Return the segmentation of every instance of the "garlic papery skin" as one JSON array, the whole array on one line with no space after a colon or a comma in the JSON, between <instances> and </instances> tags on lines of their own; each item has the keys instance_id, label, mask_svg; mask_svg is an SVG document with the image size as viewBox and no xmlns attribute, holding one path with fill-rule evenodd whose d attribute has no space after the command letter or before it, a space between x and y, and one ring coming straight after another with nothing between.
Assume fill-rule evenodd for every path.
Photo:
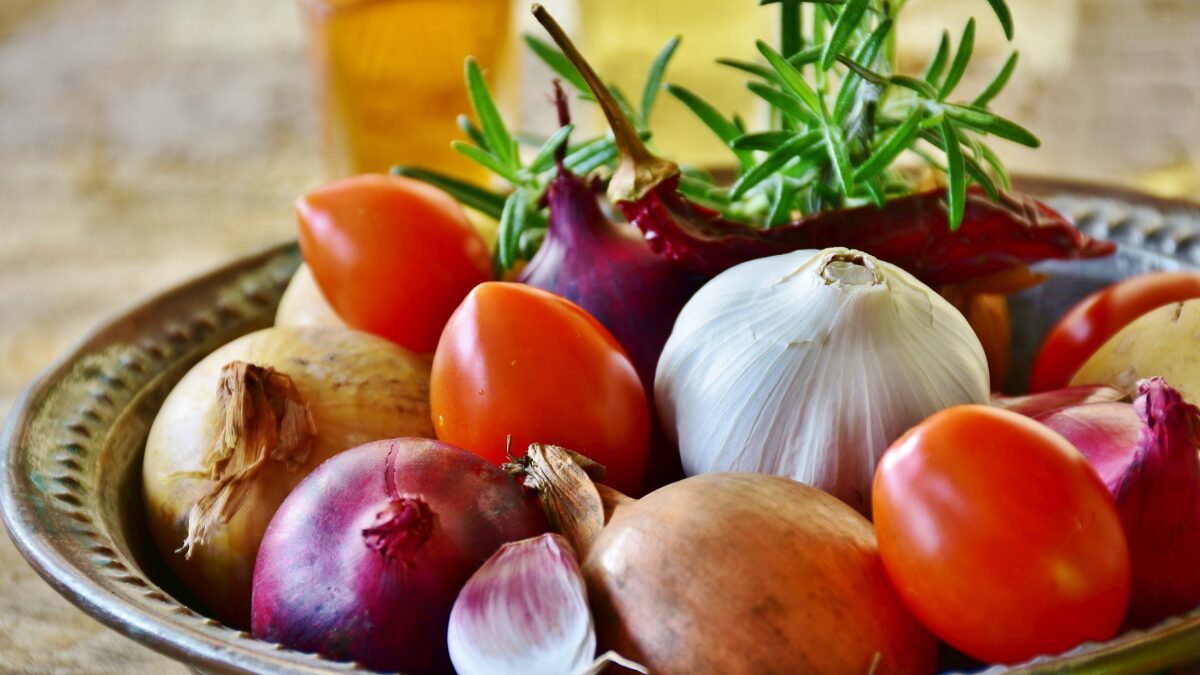
<instances>
[{"instance_id":1,"label":"garlic papery skin","mask_svg":"<svg viewBox=\"0 0 1200 675\"><path fill-rule=\"evenodd\" d=\"M506 544L475 573L460 592L451 613L447 638L451 660L459 675L572 675L585 672L592 666L596 643L593 621L588 605L585 586L575 554L566 539L553 533Z\"/></svg>"},{"instance_id":2,"label":"garlic papery skin","mask_svg":"<svg viewBox=\"0 0 1200 675\"><path fill-rule=\"evenodd\" d=\"M830 492L864 514L870 511L870 486L878 459L896 438L929 415L952 405L989 401L989 375L983 348L965 318L938 294L900 268L853 249L833 248L821 251L807 250L746 262L717 275L692 298L680 314L657 367L654 394L664 428L676 439L687 475L718 471L753 471L786 476Z\"/></svg>"}]
</instances>

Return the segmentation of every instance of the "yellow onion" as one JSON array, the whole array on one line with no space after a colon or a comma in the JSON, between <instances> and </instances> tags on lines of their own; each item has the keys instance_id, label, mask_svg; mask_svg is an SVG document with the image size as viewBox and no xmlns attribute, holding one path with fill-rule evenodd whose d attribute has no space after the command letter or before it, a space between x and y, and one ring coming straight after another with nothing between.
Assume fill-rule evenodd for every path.
<instances>
[{"instance_id":1,"label":"yellow onion","mask_svg":"<svg viewBox=\"0 0 1200 675\"><path fill-rule=\"evenodd\" d=\"M342 328L275 328L258 331L221 347L190 370L165 400L148 435L143 466L144 496L150 527L162 556L184 585L217 617L234 626L248 626L252 574L259 545L271 517L295 485L324 460L344 450L375 440L407 436L433 437L428 400L430 361L381 338Z\"/></svg>"},{"instance_id":2,"label":"yellow onion","mask_svg":"<svg viewBox=\"0 0 1200 675\"><path fill-rule=\"evenodd\" d=\"M321 292L314 278L310 267L303 263L297 270L281 298L276 315L275 326L309 326L346 327L345 322L340 318Z\"/></svg>"},{"instance_id":3,"label":"yellow onion","mask_svg":"<svg viewBox=\"0 0 1200 675\"><path fill-rule=\"evenodd\" d=\"M539 492L550 526L564 536L579 555L601 650L612 650L646 667L650 673L933 673L936 661L936 641L912 616L892 586L879 556L874 529L864 517L831 495L788 478L748 472L708 473L671 483L636 501L590 480L604 473L593 464L585 468L560 447L534 444L520 463L506 467L526 476L524 485Z\"/></svg>"}]
</instances>

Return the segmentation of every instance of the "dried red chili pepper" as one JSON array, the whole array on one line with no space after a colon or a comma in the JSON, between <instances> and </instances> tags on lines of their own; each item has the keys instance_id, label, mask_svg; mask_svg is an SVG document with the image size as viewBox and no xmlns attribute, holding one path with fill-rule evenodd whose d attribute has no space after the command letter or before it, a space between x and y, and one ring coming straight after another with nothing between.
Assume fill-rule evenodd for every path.
<instances>
[{"instance_id":1,"label":"dried red chili pepper","mask_svg":"<svg viewBox=\"0 0 1200 675\"><path fill-rule=\"evenodd\" d=\"M643 233L653 250L696 272L711 276L747 260L803 249L848 246L897 264L930 285L953 284L1014 269L1042 260L1102 257L1115 251L1115 244L1086 236L1050 207L1028 195L1008 193L993 202L977 189L969 191L961 228L951 232L944 189L890 200L883 208L869 206L817 213L778 227L764 228L724 219L719 213L690 201L678 191L679 169L675 163L650 153L601 81L545 9L537 5L533 13L585 79L607 118L622 158L609 184L608 196Z\"/></svg>"}]
</instances>

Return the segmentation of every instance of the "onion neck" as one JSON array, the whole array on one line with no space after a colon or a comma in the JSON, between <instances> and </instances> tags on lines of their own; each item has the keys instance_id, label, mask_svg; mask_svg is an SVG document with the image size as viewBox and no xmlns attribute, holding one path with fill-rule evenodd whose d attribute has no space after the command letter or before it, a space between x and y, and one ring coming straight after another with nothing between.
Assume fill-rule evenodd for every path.
<instances>
[{"instance_id":1,"label":"onion neck","mask_svg":"<svg viewBox=\"0 0 1200 675\"><path fill-rule=\"evenodd\" d=\"M292 471L307 460L316 434L316 428L309 408L289 376L271 368L235 360L222 368L219 391L221 418L214 442L201 459L204 471L179 474L172 478L187 478L211 481L189 512L187 536L181 549L189 559L196 545L204 543L215 528L229 521L241 506L256 477L268 461L281 462L286 470Z\"/></svg>"},{"instance_id":2,"label":"onion neck","mask_svg":"<svg viewBox=\"0 0 1200 675\"><path fill-rule=\"evenodd\" d=\"M375 516L374 524L361 531L365 546L380 553L386 560L397 562L407 567L411 567L416 555L432 533L435 522L435 515L428 505L418 497L397 497L389 501Z\"/></svg>"},{"instance_id":3,"label":"onion neck","mask_svg":"<svg viewBox=\"0 0 1200 675\"><path fill-rule=\"evenodd\" d=\"M547 236L560 238L564 243L569 245L575 242L583 235L594 236L608 233L614 229L614 225L605 217L598 204L596 195L586 181L564 169L559 172L550 185L548 197L550 217Z\"/></svg>"},{"instance_id":4,"label":"onion neck","mask_svg":"<svg viewBox=\"0 0 1200 675\"><path fill-rule=\"evenodd\" d=\"M583 456L558 446L532 443L524 457L504 466L505 470L515 477L523 477L525 487L537 492L547 519L553 531L563 535L570 543L581 560L585 560L596 538L618 509L635 501L612 489L597 484L592 480L603 480L606 472L603 466Z\"/></svg>"},{"instance_id":5,"label":"onion neck","mask_svg":"<svg viewBox=\"0 0 1200 675\"><path fill-rule=\"evenodd\" d=\"M565 32L544 7L536 3L531 11L584 79L608 121L620 156L620 161L609 183L608 194L613 203L639 200L664 181L679 174L679 167L673 161L653 155L642 141L633 125L624 114L607 87L567 36Z\"/></svg>"}]
</instances>

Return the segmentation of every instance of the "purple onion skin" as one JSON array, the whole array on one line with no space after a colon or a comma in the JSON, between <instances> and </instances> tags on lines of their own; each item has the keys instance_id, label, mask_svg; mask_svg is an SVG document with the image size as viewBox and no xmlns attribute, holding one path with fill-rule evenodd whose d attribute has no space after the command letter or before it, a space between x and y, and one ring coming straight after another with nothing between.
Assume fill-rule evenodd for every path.
<instances>
[{"instance_id":1,"label":"purple onion skin","mask_svg":"<svg viewBox=\"0 0 1200 675\"><path fill-rule=\"evenodd\" d=\"M654 378L658 360L680 310L708 278L686 271L650 250L643 236L631 226L613 222L600 210L596 194L585 181L562 168L548 188L549 222L545 238L538 252L518 277L518 281L558 294L578 304L604 325L627 352L654 410ZM672 445L655 421L644 491L649 491L684 477L677 449Z\"/></svg>"},{"instance_id":2,"label":"purple onion skin","mask_svg":"<svg viewBox=\"0 0 1200 675\"><path fill-rule=\"evenodd\" d=\"M1141 381L1134 407L1144 426L1127 471L1115 490L1117 504L1130 546L1133 582L1130 606L1126 618L1126 627L1146 628L1170 616L1191 610L1200 605L1200 456L1197 452L1200 428L1200 411L1160 378Z\"/></svg>"},{"instance_id":3,"label":"purple onion skin","mask_svg":"<svg viewBox=\"0 0 1200 675\"><path fill-rule=\"evenodd\" d=\"M642 236L633 227L611 221L600 210L595 193L583 180L561 169L548 189L549 223L545 239L538 252L518 277L518 281L556 293L578 304L609 330L626 351L652 401L655 369L663 347L683 306L706 280L653 253Z\"/></svg>"},{"instance_id":4,"label":"purple onion skin","mask_svg":"<svg viewBox=\"0 0 1200 675\"><path fill-rule=\"evenodd\" d=\"M1115 493L1132 460L1143 425L1132 404L1119 402L1102 402L1058 409L1033 417L1038 421L1056 431L1082 452L1097 472L1111 493Z\"/></svg>"},{"instance_id":5,"label":"purple onion skin","mask_svg":"<svg viewBox=\"0 0 1200 675\"><path fill-rule=\"evenodd\" d=\"M458 448L427 439L407 438L370 443L344 452L325 462L296 487L273 517L260 548L253 577L252 630L254 637L341 660L355 660L374 670L411 672L416 674L453 672L445 642L449 615L458 592L474 572L504 543L535 536L548 529L534 498L497 467Z\"/></svg>"}]
</instances>

